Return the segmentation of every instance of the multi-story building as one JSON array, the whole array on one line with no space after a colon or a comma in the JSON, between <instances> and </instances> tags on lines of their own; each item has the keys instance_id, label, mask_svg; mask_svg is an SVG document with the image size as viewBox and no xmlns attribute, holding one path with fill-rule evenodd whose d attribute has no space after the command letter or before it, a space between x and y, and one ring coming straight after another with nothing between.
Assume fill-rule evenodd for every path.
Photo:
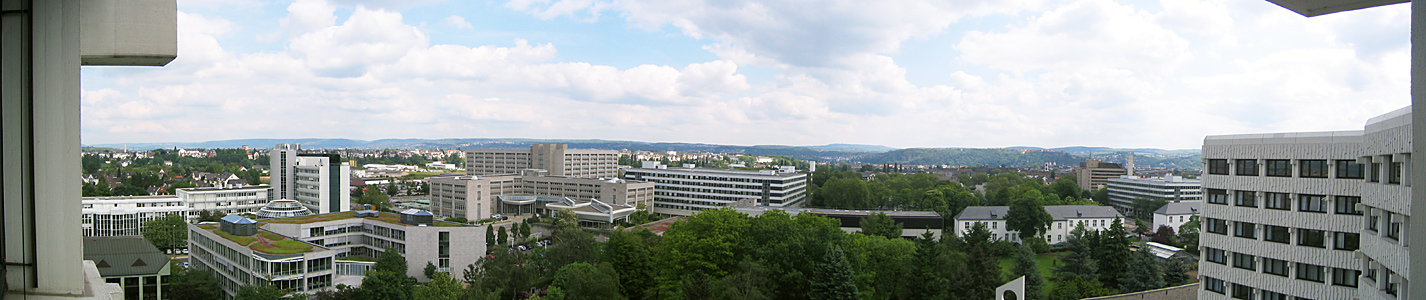
<instances>
[{"instance_id":1,"label":"multi-story building","mask_svg":"<svg viewBox=\"0 0 1426 300\"><path fill-rule=\"evenodd\" d=\"M594 199L610 205L636 207L642 205L647 209L653 207L654 184L649 182L640 182L621 179L577 178L562 176L545 176L543 170L523 170L522 175L509 174L485 176L469 176L435 177L430 179L432 213L442 217L461 217L470 220L485 219L498 212L498 205L493 201L500 196L535 196L555 198L569 198L585 202Z\"/></svg>"},{"instance_id":2,"label":"multi-story building","mask_svg":"<svg viewBox=\"0 0 1426 300\"><path fill-rule=\"evenodd\" d=\"M1133 203L1135 199L1162 200L1169 202L1182 201L1194 201L1202 199L1201 181L1194 179L1186 179L1180 176L1169 176L1153 178L1142 178L1135 176L1125 175L1107 180L1108 204L1125 213L1133 213Z\"/></svg>"},{"instance_id":3,"label":"multi-story building","mask_svg":"<svg viewBox=\"0 0 1426 300\"><path fill-rule=\"evenodd\" d=\"M1189 222L1194 216L1198 216L1201 211L1202 201L1179 201L1168 203L1161 207L1153 213L1153 227L1147 229L1150 231L1155 231L1161 226L1168 226L1176 233L1180 232L1182 225Z\"/></svg>"},{"instance_id":4,"label":"multi-story building","mask_svg":"<svg viewBox=\"0 0 1426 300\"><path fill-rule=\"evenodd\" d=\"M270 285L298 293L308 293L332 288L337 275L334 268L338 251L289 236L260 228L258 222L235 215L227 215L220 223L188 224L188 231L191 269L211 271L228 297L232 299L243 286L254 285Z\"/></svg>"},{"instance_id":5,"label":"multi-story building","mask_svg":"<svg viewBox=\"0 0 1426 300\"><path fill-rule=\"evenodd\" d=\"M466 161L467 175L516 174L527 169L539 169L548 171L548 175L581 178L614 178L618 176L618 150L571 149L565 144L534 144L528 149L474 149L466 151Z\"/></svg>"},{"instance_id":6,"label":"multi-story building","mask_svg":"<svg viewBox=\"0 0 1426 300\"><path fill-rule=\"evenodd\" d=\"M1065 242L1076 227L1083 223L1086 230L1095 231L1109 230L1114 220L1124 218L1121 214L1112 207L1087 205L1063 205L1061 206L1044 206L1045 211L1052 216L1053 220L1042 237L1048 244L1056 244ZM956 236L961 237L968 233L975 224L982 223L992 235L992 239L998 241L1002 240L1020 243L1019 231L1008 229L1005 218L1009 210L1009 206L970 206L965 209L953 219L953 225Z\"/></svg>"},{"instance_id":7,"label":"multi-story building","mask_svg":"<svg viewBox=\"0 0 1426 300\"><path fill-rule=\"evenodd\" d=\"M1362 131L1353 131L1209 136L1204 139L1203 154L1208 169L1202 180L1206 195L1202 217L1200 274L1203 284L1199 299L1417 299L1406 293L1409 279L1406 224L1410 211L1410 188L1405 177L1410 171L1411 115L1409 107L1370 119Z\"/></svg>"},{"instance_id":8,"label":"multi-story building","mask_svg":"<svg viewBox=\"0 0 1426 300\"><path fill-rule=\"evenodd\" d=\"M129 236L138 236L142 234L142 226L145 222L171 214L184 215L189 222L196 221L201 211L208 211L220 214L254 213L268 203L268 190L267 185L223 188L190 188L178 189L176 195L144 196L85 197L81 201L82 228L84 237Z\"/></svg>"},{"instance_id":9,"label":"multi-story building","mask_svg":"<svg viewBox=\"0 0 1426 300\"><path fill-rule=\"evenodd\" d=\"M485 239L485 228L435 220L429 212L411 209L398 214L370 211L354 211L264 220L263 229L329 249L338 261L339 275L360 275L368 265L346 260L367 261L378 256L388 249L400 252L407 260L407 275L427 281L423 271L428 262L437 266L439 272L457 272L474 263L486 252ZM362 256L368 259L354 259Z\"/></svg>"},{"instance_id":10,"label":"multi-story building","mask_svg":"<svg viewBox=\"0 0 1426 300\"><path fill-rule=\"evenodd\" d=\"M1085 160L1076 168L1077 182L1082 189L1089 190L1096 190L1105 187L1108 183L1109 179L1125 175L1128 175L1128 170L1121 165L1114 163L1109 163L1097 160Z\"/></svg>"},{"instance_id":11,"label":"multi-story building","mask_svg":"<svg viewBox=\"0 0 1426 300\"><path fill-rule=\"evenodd\" d=\"M287 198L300 202L313 212L319 214L349 210L350 202L351 171L349 163L341 161L340 157L334 154L297 154L297 164L294 168L294 177L293 186L287 188L296 198Z\"/></svg>"},{"instance_id":12,"label":"multi-story building","mask_svg":"<svg viewBox=\"0 0 1426 300\"><path fill-rule=\"evenodd\" d=\"M296 196L291 188L295 185L295 167L297 164L297 155L300 150L300 145L296 144L278 144L274 148L269 150L270 166L269 171L269 183L272 187L272 191L269 195L271 200L282 199L295 199Z\"/></svg>"},{"instance_id":13,"label":"multi-story building","mask_svg":"<svg viewBox=\"0 0 1426 300\"><path fill-rule=\"evenodd\" d=\"M761 206L782 207L794 204L806 198L808 175L797 171L791 167L786 167L776 170L757 170L753 171L698 168L692 165L681 167L671 168L656 162L643 162L642 168L629 169L625 170L625 179L655 183L653 212L665 215L676 215L687 216L703 210L720 208L730 206Z\"/></svg>"}]
</instances>

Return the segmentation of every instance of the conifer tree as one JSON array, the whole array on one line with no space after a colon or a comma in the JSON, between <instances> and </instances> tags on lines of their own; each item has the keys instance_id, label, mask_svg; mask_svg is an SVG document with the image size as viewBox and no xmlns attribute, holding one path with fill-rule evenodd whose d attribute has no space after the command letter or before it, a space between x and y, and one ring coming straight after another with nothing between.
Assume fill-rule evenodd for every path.
<instances>
[{"instance_id":1,"label":"conifer tree","mask_svg":"<svg viewBox=\"0 0 1426 300\"><path fill-rule=\"evenodd\" d=\"M842 300L858 299L857 288L854 282L851 268L840 247L832 246L826 253L815 275L816 279L812 282L811 299Z\"/></svg>"},{"instance_id":2,"label":"conifer tree","mask_svg":"<svg viewBox=\"0 0 1426 300\"><path fill-rule=\"evenodd\" d=\"M1045 280L1040 272L1035 256L1035 252L1027 244L1020 244L1014 261L1013 276L1016 277L1024 276L1025 282L1023 299L1030 300L1037 300L1044 299L1043 287Z\"/></svg>"},{"instance_id":3,"label":"conifer tree","mask_svg":"<svg viewBox=\"0 0 1426 300\"><path fill-rule=\"evenodd\" d=\"M1157 262L1158 258L1149 251L1148 247L1142 247L1127 260L1126 269L1122 276L1118 280L1120 292L1129 293L1161 288L1165 285L1160 268Z\"/></svg>"}]
</instances>

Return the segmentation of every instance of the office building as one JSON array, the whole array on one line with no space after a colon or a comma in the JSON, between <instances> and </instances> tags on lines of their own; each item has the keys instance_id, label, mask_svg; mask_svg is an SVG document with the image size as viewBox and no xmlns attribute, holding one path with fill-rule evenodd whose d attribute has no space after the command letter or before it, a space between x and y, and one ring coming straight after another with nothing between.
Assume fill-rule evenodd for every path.
<instances>
[{"instance_id":1,"label":"office building","mask_svg":"<svg viewBox=\"0 0 1426 300\"><path fill-rule=\"evenodd\" d=\"M332 288L336 276L334 268L338 251L261 228L258 222L236 215L227 215L220 223L187 224L191 269L211 271L225 293L232 299L243 286L255 285L259 286L268 285L298 293L309 293Z\"/></svg>"},{"instance_id":2,"label":"office building","mask_svg":"<svg viewBox=\"0 0 1426 300\"><path fill-rule=\"evenodd\" d=\"M1105 162L1097 160L1087 160L1080 163L1076 169L1077 181L1081 189L1090 190L1096 190L1107 186L1109 179L1125 175L1128 175L1128 170L1119 164Z\"/></svg>"},{"instance_id":3,"label":"office building","mask_svg":"<svg viewBox=\"0 0 1426 300\"><path fill-rule=\"evenodd\" d=\"M496 213L502 213L495 201L500 196L532 196L556 199L567 198L584 203L594 199L606 205L636 207L642 205L647 209L653 208L654 183L620 179L578 178L563 176L547 176L543 170L522 170L520 175L512 174L477 176L434 177L430 179L431 189L431 208L433 213L441 217L461 217L470 220L485 219ZM509 207L503 211L534 212L534 208L520 207ZM507 205L521 206L518 200Z\"/></svg>"},{"instance_id":4,"label":"office building","mask_svg":"<svg viewBox=\"0 0 1426 300\"><path fill-rule=\"evenodd\" d=\"M106 282L120 285L124 290L124 300L160 300L170 298L168 294L169 278L172 272L170 258L143 237L129 236L127 237L88 237L84 239L84 259L95 262L100 274Z\"/></svg>"},{"instance_id":5,"label":"office building","mask_svg":"<svg viewBox=\"0 0 1426 300\"><path fill-rule=\"evenodd\" d=\"M807 192L808 174L799 172L790 166L775 170L733 170L698 168L692 165L686 165L682 167L669 167L657 162L643 162L642 167L625 170L625 179L649 182L654 183L654 212L658 214L688 216L703 210L732 206L736 207L761 206L782 207L794 204L805 199Z\"/></svg>"},{"instance_id":6,"label":"office building","mask_svg":"<svg viewBox=\"0 0 1426 300\"><path fill-rule=\"evenodd\" d=\"M735 210L756 218L770 210L779 210L784 211L791 215L806 214L815 215L834 219L839 221L841 229L846 232L861 232L861 221L874 214L884 214L902 227L901 237L910 238L919 237L928 232L935 238L940 238L943 231L945 220L939 213L932 211L905 211L851 210L808 208L778 208L762 206L764 207L745 207L735 208Z\"/></svg>"},{"instance_id":7,"label":"office building","mask_svg":"<svg viewBox=\"0 0 1426 300\"><path fill-rule=\"evenodd\" d=\"M295 199L296 196L291 188L295 186L295 167L297 164L297 155L300 150L300 144L279 144L269 150L270 167L269 168L269 184L272 188L269 200L284 199Z\"/></svg>"},{"instance_id":8,"label":"office building","mask_svg":"<svg viewBox=\"0 0 1426 300\"><path fill-rule=\"evenodd\" d=\"M454 277L460 278L460 272L486 254L485 228L435 220L433 215L428 212L412 209L397 214L372 211L352 211L276 219L263 220L263 229L329 249L333 252L332 257L338 259L338 275L361 275L371 266L361 261L370 261L388 249L400 252L407 260L407 274L423 282L428 281L423 272L428 262L437 266L439 272L451 272Z\"/></svg>"},{"instance_id":9,"label":"office building","mask_svg":"<svg viewBox=\"0 0 1426 300\"><path fill-rule=\"evenodd\" d=\"M1156 231L1161 226L1167 226L1174 230L1175 234L1180 233L1182 225L1189 222L1193 216L1199 216L1201 211L1202 201L1182 201L1178 202L1170 202L1161 207L1153 213L1153 224L1149 231Z\"/></svg>"},{"instance_id":10,"label":"office building","mask_svg":"<svg viewBox=\"0 0 1426 300\"><path fill-rule=\"evenodd\" d=\"M157 219L169 214L183 214L190 223L197 220L201 212L206 211L220 215L229 214L255 213L268 203L268 187L264 185L221 188L188 188L178 189L176 195L139 196L85 197L81 199L81 227L84 237L137 236L142 235L142 225L149 220Z\"/></svg>"},{"instance_id":11,"label":"office building","mask_svg":"<svg viewBox=\"0 0 1426 300\"><path fill-rule=\"evenodd\" d=\"M1153 178L1142 178L1130 175L1125 175L1107 180L1108 203L1103 203L1112 206L1125 213L1133 214L1133 203L1135 199L1145 199L1151 201L1162 200L1167 202L1184 201L1196 201L1202 199L1201 181L1194 179L1186 179L1180 176L1168 176Z\"/></svg>"},{"instance_id":12,"label":"office building","mask_svg":"<svg viewBox=\"0 0 1426 300\"><path fill-rule=\"evenodd\" d=\"M618 176L618 150L570 149L564 144L534 144L528 149L478 149L466 150L467 175L517 174L527 169L538 169L548 171L548 175L578 178L614 178Z\"/></svg>"},{"instance_id":13,"label":"office building","mask_svg":"<svg viewBox=\"0 0 1426 300\"><path fill-rule=\"evenodd\" d=\"M1208 169L1202 180L1206 195L1202 211L1200 274L1203 284L1199 299L1224 299L1252 297L1256 299L1417 299L1408 293L1408 244L1411 189L1406 174L1410 173L1412 117L1409 107L1370 119L1363 130L1350 131L1209 136L1204 139L1203 154Z\"/></svg>"},{"instance_id":14,"label":"office building","mask_svg":"<svg viewBox=\"0 0 1426 300\"><path fill-rule=\"evenodd\" d=\"M336 154L301 153L299 144L279 144L269 151L270 159L269 181L272 187L272 192L269 196L269 200L284 199L296 200L315 213L339 212L349 210L350 202L351 173L350 164L341 160L340 156Z\"/></svg>"},{"instance_id":15,"label":"office building","mask_svg":"<svg viewBox=\"0 0 1426 300\"><path fill-rule=\"evenodd\" d=\"M1057 244L1065 242L1076 227L1082 224L1088 231L1100 231L1109 230L1114 220L1124 218L1119 212L1111 207L1105 206L1064 205L1060 206L1044 206L1045 211L1052 216L1053 220L1045 232L1041 236L1048 244ZM992 234L992 240L1001 241L1021 242L1018 231L1008 229L1005 218L1009 210L1009 206L970 206L965 209L953 219L954 233L959 237L964 237L976 223L984 224L986 229Z\"/></svg>"},{"instance_id":16,"label":"office building","mask_svg":"<svg viewBox=\"0 0 1426 300\"><path fill-rule=\"evenodd\" d=\"M210 211L219 215L230 214L253 213L267 204L271 190L268 186L263 185L259 186L250 186L226 188L185 188L176 190L176 195L189 209L188 217L191 221L196 220L201 211Z\"/></svg>"}]
</instances>

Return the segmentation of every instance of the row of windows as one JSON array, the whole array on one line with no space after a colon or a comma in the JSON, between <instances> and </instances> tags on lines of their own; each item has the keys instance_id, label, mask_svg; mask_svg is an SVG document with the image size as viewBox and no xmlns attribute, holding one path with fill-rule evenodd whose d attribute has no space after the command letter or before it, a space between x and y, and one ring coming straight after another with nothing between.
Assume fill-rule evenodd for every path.
<instances>
[{"instance_id":1,"label":"row of windows","mask_svg":"<svg viewBox=\"0 0 1426 300\"><path fill-rule=\"evenodd\" d=\"M1403 167L1403 162L1393 162L1386 165L1387 169L1383 173L1382 163L1371 163L1370 168L1353 160L1338 160L1331 162L1336 170L1334 178L1345 179L1366 179L1370 182L1380 182L1380 174L1387 173L1387 183L1394 184L1401 184ZM1245 176L1259 176L1258 159L1235 159L1230 166L1229 159L1210 159L1208 163L1208 173L1214 175L1230 175L1230 168L1232 175ZM1333 173L1328 160L1298 160L1299 166L1297 176L1303 178L1329 178ZM1292 160L1280 159L1269 159L1264 161L1264 168L1262 175L1272 177L1292 177Z\"/></svg>"},{"instance_id":2,"label":"row of windows","mask_svg":"<svg viewBox=\"0 0 1426 300\"><path fill-rule=\"evenodd\" d=\"M1295 202L1289 193L1263 192L1262 208L1280 210L1293 210L1294 205L1299 212L1325 213L1329 212L1328 195L1298 194ZM1362 211L1357 209L1356 205L1361 202L1361 198L1356 196L1333 196L1333 210L1336 214L1355 215L1363 215ZM1250 191L1233 191L1232 201L1234 206L1259 208L1257 197L1258 192ZM1207 200L1208 204L1228 205L1230 197L1227 190L1219 189L1207 189Z\"/></svg>"},{"instance_id":3,"label":"row of windows","mask_svg":"<svg viewBox=\"0 0 1426 300\"><path fill-rule=\"evenodd\" d=\"M1263 224L1263 240L1270 242L1286 244L1294 244L1292 235L1297 234L1296 245L1317 248L1328 248L1327 231L1303 228L1293 228ZM1353 251L1360 248L1360 233L1331 232L1331 242L1333 250ZM1245 222L1233 222L1233 236L1242 238L1257 239L1257 224ZM1212 218L1205 218L1206 231L1217 234L1228 235L1227 220Z\"/></svg>"}]
</instances>

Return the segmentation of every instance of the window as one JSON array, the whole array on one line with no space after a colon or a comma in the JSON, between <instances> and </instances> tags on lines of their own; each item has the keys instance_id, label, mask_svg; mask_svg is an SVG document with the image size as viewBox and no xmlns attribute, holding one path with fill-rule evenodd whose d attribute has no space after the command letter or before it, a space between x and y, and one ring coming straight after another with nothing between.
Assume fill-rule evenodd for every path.
<instances>
[{"instance_id":1,"label":"window","mask_svg":"<svg viewBox=\"0 0 1426 300\"><path fill-rule=\"evenodd\" d=\"M1249 300L1253 299L1253 288L1243 285L1237 284L1233 284L1232 294L1232 298L1237 299L1242 299Z\"/></svg>"},{"instance_id":2,"label":"window","mask_svg":"<svg viewBox=\"0 0 1426 300\"><path fill-rule=\"evenodd\" d=\"M1380 182L1380 175L1382 170L1381 163L1371 163L1371 168L1368 181L1371 182Z\"/></svg>"},{"instance_id":3,"label":"window","mask_svg":"<svg viewBox=\"0 0 1426 300\"><path fill-rule=\"evenodd\" d=\"M1235 204L1236 206L1257 207L1255 199L1255 192L1251 191L1235 191L1236 195Z\"/></svg>"},{"instance_id":4,"label":"window","mask_svg":"<svg viewBox=\"0 0 1426 300\"><path fill-rule=\"evenodd\" d=\"M1209 174L1218 175L1229 175L1229 164L1227 159L1209 159L1208 162L1208 170Z\"/></svg>"},{"instance_id":5,"label":"window","mask_svg":"<svg viewBox=\"0 0 1426 300\"><path fill-rule=\"evenodd\" d=\"M1212 248L1205 248L1205 260L1215 263L1226 265L1227 263L1226 253L1224 250Z\"/></svg>"},{"instance_id":6,"label":"window","mask_svg":"<svg viewBox=\"0 0 1426 300\"><path fill-rule=\"evenodd\" d=\"M1249 270L1256 270L1256 264L1255 257L1252 255L1241 253L1237 253L1235 252L1232 254L1233 258L1233 267Z\"/></svg>"},{"instance_id":7,"label":"window","mask_svg":"<svg viewBox=\"0 0 1426 300\"><path fill-rule=\"evenodd\" d=\"M1325 248L1325 240L1324 231L1320 230L1304 229L1298 229L1298 245L1321 248Z\"/></svg>"},{"instance_id":8,"label":"window","mask_svg":"<svg viewBox=\"0 0 1426 300\"><path fill-rule=\"evenodd\" d=\"M1256 239L1256 228L1254 223L1239 222L1235 222L1235 236L1245 238Z\"/></svg>"},{"instance_id":9,"label":"window","mask_svg":"<svg viewBox=\"0 0 1426 300\"><path fill-rule=\"evenodd\" d=\"M1310 264L1300 263L1296 263L1297 279L1316 282L1324 282L1324 267Z\"/></svg>"},{"instance_id":10,"label":"window","mask_svg":"<svg viewBox=\"0 0 1426 300\"><path fill-rule=\"evenodd\" d=\"M1223 280L1215 278L1203 276L1204 282L1204 288L1209 291L1215 292L1221 294L1225 292L1225 285Z\"/></svg>"},{"instance_id":11,"label":"window","mask_svg":"<svg viewBox=\"0 0 1426 300\"><path fill-rule=\"evenodd\" d=\"M1288 296L1284 294L1266 290L1261 291L1262 296L1261 299L1264 300L1288 300Z\"/></svg>"},{"instance_id":12,"label":"window","mask_svg":"<svg viewBox=\"0 0 1426 300\"><path fill-rule=\"evenodd\" d=\"M1334 204L1335 204L1337 214L1356 215L1362 215L1362 212L1356 208L1356 205L1361 202L1361 198L1353 196L1336 196Z\"/></svg>"},{"instance_id":13,"label":"window","mask_svg":"<svg viewBox=\"0 0 1426 300\"><path fill-rule=\"evenodd\" d=\"M1359 249L1360 237L1360 233L1333 232L1334 250L1345 250L1350 251Z\"/></svg>"},{"instance_id":14,"label":"window","mask_svg":"<svg viewBox=\"0 0 1426 300\"><path fill-rule=\"evenodd\" d=\"M1399 162L1392 162L1390 166L1388 173L1388 184L1400 184L1402 179L1403 163Z\"/></svg>"},{"instance_id":15,"label":"window","mask_svg":"<svg viewBox=\"0 0 1426 300\"><path fill-rule=\"evenodd\" d=\"M1223 234L1227 235L1227 230L1226 221L1222 219L1207 218L1206 230L1211 233Z\"/></svg>"},{"instance_id":16,"label":"window","mask_svg":"<svg viewBox=\"0 0 1426 300\"><path fill-rule=\"evenodd\" d=\"M1300 162L1301 166L1299 176L1306 178L1327 178L1329 173L1329 168L1326 160L1301 160Z\"/></svg>"},{"instance_id":17,"label":"window","mask_svg":"<svg viewBox=\"0 0 1426 300\"><path fill-rule=\"evenodd\" d=\"M1384 274L1382 277L1382 283L1383 291L1390 295L1395 296L1397 295L1397 283L1392 281L1392 276L1388 274Z\"/></svg>"},{"instance_id":18,"label":"window","mask_svg":"<svg viewBox=\"0 0 1426 300\"><path fill-rule=\"evenodd\" d=\"M1376 280L1377 269L1375 268L1368 267L1363 274L1362 277L1369 279Z\"/></svg>"},{"instance_id":19,"label":"window","mask_svg":"<svg viewBox=\"0 0 1426 300\"><path fill-rule=\"evenodd\" d=\"M1264 192L1265 208L1271 209L1286 210L1290 210L1290 194L1282 193Z\"/></svg>"},{"instance_id":20,"label":"window","mask_svg":"<svg viewBox=\"0 0 1426 300\"><path fill-rule=\"evenodd\" d=\"M1353 160L1336 160L1336 177L1340 179L1364 179L1363 173L1365 165L1357 163Z\"/></svg>"},{"instance_id":21,"label":"window","mask_svg":"<svg viewBox=\"0 0 1426 300\"><path fill-rule=\"evenodd\" d=\"M1299 195L1299 211L1308 212L1326 213L1326 210L1324 200L1325 197L1321 195Z\"/></svg>"},{"instance_id":22,"label":"window","mask_svg":"<svg viewBox=\"0 0 1426 300\"><path fill-rule=\"evenodd\" d=\"M1287 261L1263 257L1263 272L1266 273L1285 277L1289 277L1288 263Z\"/></svg>"},{"instance_id":23,"label":"window","mask_svg":"<svg viewBox=\"0 0 1426 300\"><path fill-rule=\"evenodd\" d=\"M1220 189L1207 189L1208 203L1213 204L1217 204L1224 205L1228 204L1228 195L1226 190Z\"/></svg>"},{"instance_id":24,"label":"window","mask_svg":"<svg viewBox=\"0 0 1426 300\"><path fill-rule=\"evenodd\" d=\"M1264 231L1264 235L1265 240L1269 241L1287 244L1291 242L1290 235L1290 229L1287 227L1276 226L1270 225L1265 225Z\"/></svg>"},{"instance_id":25,"label":"window","mask_svg":"<svg viewBox=\"0 0 1426 300\"><path fill-rule=\"evenodd\" d=\"M1392 213L1386 213L1387 217L1386 221L1387 223L1387 228L1385 235L1389 238L1395 240L1399 240L1402 220L1403 217Z\"/></svg>"},{"instance_id":26,"label":"window","mask_svg":"<svg viewBox=\"0 0 1426 300\"><path fill-rule=\"evenodd\" d=\"M1289 160L1266 160L1266 170L1265 175L1275 177L1290 177L1292 168Z\"/></svg>"},{"instance_id":27,"label":"window","mask_svg":"<svg viewBox=\"0 0 1426 300\"><path fill-rule=\"evenodd\" d=\"M1361 271L1349 269L1333 268L1332 272L1332 284L1340 286L1354 287L1358 287L1358 276Z\"/></svg>"},{"instance_id":28,"label":"window","mask_svg":"<svg viewBox=\"0 0 1426 300\"><path fill-rule=\"evenodd\" d=\"M1237 170L1235 174L1241 176L1258 176L1257 165L1257 161L1253 159L1239 159L1235 161Z\"/></svg>"},{"instance_id":29,"label":"window","mask_svg":"<svg viewBox=\"0 0 1426 300\"><path fill-rule=\"evenodd\" d=\"M1380 216L1375 214L1371 214L1366 217L1367 221L1367 229L1373 231L1378 231L1380 220Z\"/></svg>"}]
</instances>

